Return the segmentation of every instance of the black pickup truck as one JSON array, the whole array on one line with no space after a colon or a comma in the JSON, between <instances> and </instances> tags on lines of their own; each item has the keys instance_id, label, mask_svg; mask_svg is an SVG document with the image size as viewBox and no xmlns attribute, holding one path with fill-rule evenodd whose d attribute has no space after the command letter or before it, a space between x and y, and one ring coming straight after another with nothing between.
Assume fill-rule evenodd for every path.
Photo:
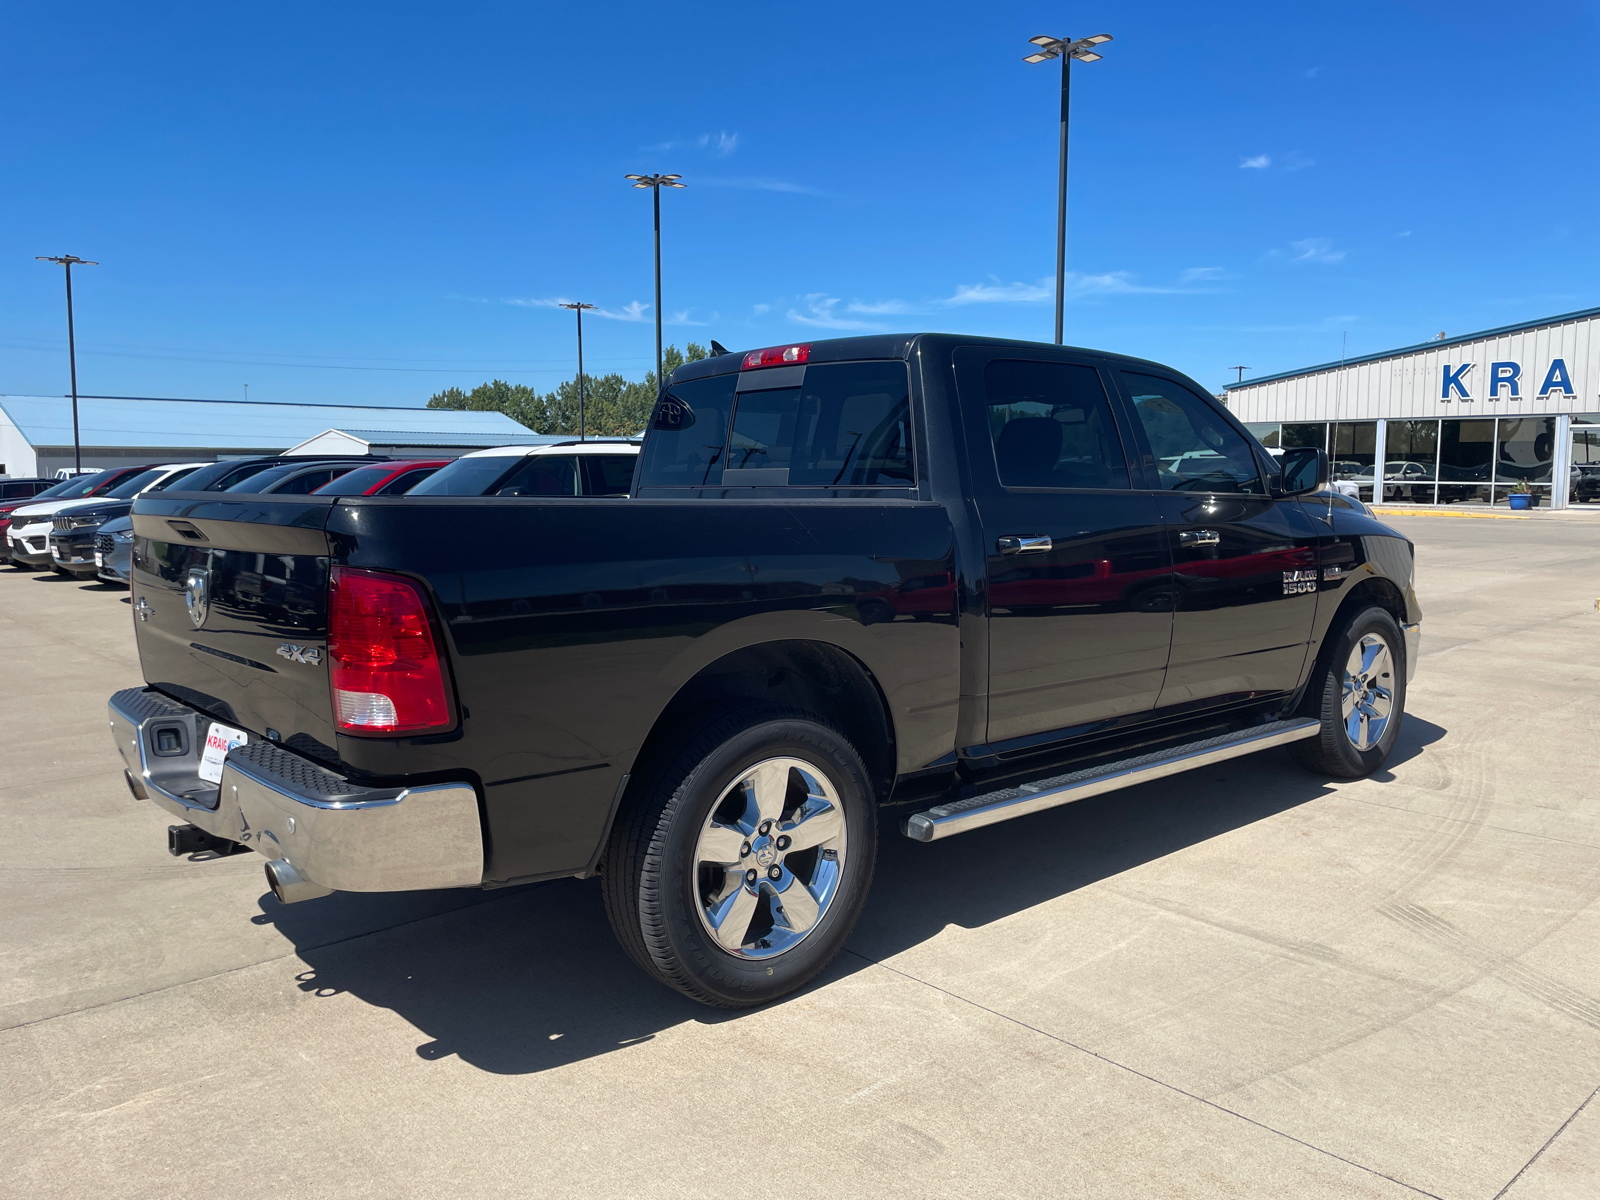
<instances>
[{"instance_id":1,"label":"black pickup truck","mask_svg":"<svg viewBox=\"0 0 1600 1200\"><path fill-rule=\"evenodd\" d=\"M1156 363L1045 344L926 334L848 338L723 355L679 367L655 407L628 500L519 496L325 497L169 492L136 501L132 592L145 687L113 696L109 716L132 790L185 820L168 831L172 850L260 851L272 891L284 903L348 891L486 887L596 873L621 944L646 972L707 1004L761 1004L805 984L841 949L867 897L880 826L924 842L1270 747L1287 746L1305 768L1344 779L1375 771L1395 745L1420 635L1410 542L1328 487L1323 452L1293 449L1276 461L1199 385Z\"/></svg>"}]
</instances>

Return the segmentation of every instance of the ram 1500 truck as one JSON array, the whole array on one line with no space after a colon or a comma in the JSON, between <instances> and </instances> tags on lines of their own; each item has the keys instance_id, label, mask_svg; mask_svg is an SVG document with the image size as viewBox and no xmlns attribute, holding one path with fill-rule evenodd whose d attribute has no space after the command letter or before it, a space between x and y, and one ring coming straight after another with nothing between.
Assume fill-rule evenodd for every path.
<instances>
[{"instance_id":1,"label":"ram 1500 truck","mask_svg":"<svg viewBox=\"0 0 1600 1200\"><path fill-rule=\"evenodd\" d=\"M114 695L109 718L134 793L184 819L168 831L172 850L260 851L273 894L290 903L338 891L475 888L598 873L609 919L627 953L656 978L712 1006L757 1005L803 986L842 948L868 893L880 827L926 842L1273 746L1324 776L1355 778L1379 768L1395 744L1420 633L1410 542L1328 487L1324 452L1292 449L1275 461L1206 390L1165 366L1106 353L995 339L926 334L848 338L726 354L679 367L655 405L628 499L450 493L448 466L418 496L370 497L165 493L136 501L132 584L135 632L147 687Z\"/></svg>"}]
</instances>

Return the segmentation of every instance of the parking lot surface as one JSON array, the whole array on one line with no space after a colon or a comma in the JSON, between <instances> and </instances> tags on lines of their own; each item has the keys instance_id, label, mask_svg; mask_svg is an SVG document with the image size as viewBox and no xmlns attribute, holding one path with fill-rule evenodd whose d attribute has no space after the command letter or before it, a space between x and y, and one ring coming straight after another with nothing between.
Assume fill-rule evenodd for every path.
<instances>
[{"instance_id":1,"label":"parking lot surface","mask_svg":"<svg viewBox=\"0 0 1600 1200\"><path fill-rule=\"evenodd\" d=\"M726 1015L693 1005L642 976L611 940L593 880L484 892L329 897L285 909L266 892L258 855L195 862L168 857L163 811L129 798L103 716L108 694L140 682L125 591L0 567L0 632L6 648L0 805L0 1155L10 1196L724 1196L1509 1197L1600 1196L1600 742L1600 529L1590 522L1395 519L1417 543L1424 650L1395 757L1374 779L1332 784L1300 771L1278 750L924 846L885 830L874 893L848 951L813 988L762 1011Z\"/></svg>"}]
</instances>

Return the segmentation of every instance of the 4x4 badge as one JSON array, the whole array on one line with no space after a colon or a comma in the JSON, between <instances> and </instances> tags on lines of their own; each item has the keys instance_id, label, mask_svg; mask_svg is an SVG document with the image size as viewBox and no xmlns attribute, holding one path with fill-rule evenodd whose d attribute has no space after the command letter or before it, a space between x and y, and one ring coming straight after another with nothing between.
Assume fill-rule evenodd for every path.
<instances>
[{"instance_id":1,"label":"4x4 badge","mask_svg":"<svg viewBox=\"0 0 1600 1200\"><path fill-rule=\"evenodd\" d=\"M313 647L308 648L283 642L277 649L277 655L291 661L307 665L319 665L321 661L321 652L319 648Z\"/></svg>"}]
</instances>

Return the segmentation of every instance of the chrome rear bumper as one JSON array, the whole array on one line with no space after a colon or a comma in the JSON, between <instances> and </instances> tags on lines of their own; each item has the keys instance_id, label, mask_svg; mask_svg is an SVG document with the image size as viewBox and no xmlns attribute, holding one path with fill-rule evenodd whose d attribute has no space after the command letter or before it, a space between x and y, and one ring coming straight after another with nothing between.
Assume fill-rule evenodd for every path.
<instances>
[{"instance_id":1,"label":"chrome rear bumper","mask_svg":"<svg viewBox=\"0 0 1600 1200\"><path fill-rule=\"evenodd\" d=\"M114 694L109 703L110 726L133 792L215 836L239 842L274 860L288 860L300 877L331 890L376 892L479 886L483 878L483 836L475 788L465 781L403 788L364 788L264 740L229 751L219 787L199 779L197 772L210 717L144 688Z\"/></svg>"}]
</instances>

